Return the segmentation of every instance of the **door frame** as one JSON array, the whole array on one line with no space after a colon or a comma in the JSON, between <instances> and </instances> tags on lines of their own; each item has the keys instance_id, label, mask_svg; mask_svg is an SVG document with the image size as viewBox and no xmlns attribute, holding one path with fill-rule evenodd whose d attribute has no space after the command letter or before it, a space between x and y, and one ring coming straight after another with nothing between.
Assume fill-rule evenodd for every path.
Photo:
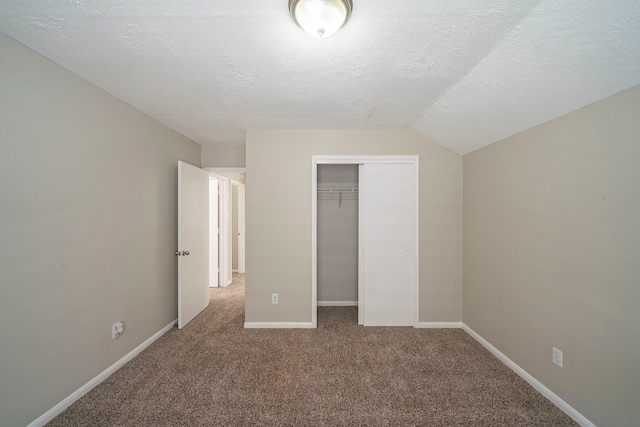
<instances>
[{"instance_id":1,"label":"door frame","mask_svg":"<svg viewBox=\"0 0 640 427\"><path fill-rule=\"evenodd\" d=\"M413 282L413 327L418 327L419 323L419 194L419 155L312 155L311 206L312 234L311 238L312 286L311 298L312 312L312 327L317 327L317 198L317 170L319 164L355 164L360 165L370 163L376 164L385 163L394 164L392 163L412 164L414 168L414 211L413 216L414 220L413 263L414 267ZM360 255L362 244L362 237L359 232L358 283L358 302L362 302L362 291L364 284L362 280L362 259ZM359 229L364 212L359 208ZM362 311L359 307L359 322L360 324Z\"/></svg>"}]
</instances>

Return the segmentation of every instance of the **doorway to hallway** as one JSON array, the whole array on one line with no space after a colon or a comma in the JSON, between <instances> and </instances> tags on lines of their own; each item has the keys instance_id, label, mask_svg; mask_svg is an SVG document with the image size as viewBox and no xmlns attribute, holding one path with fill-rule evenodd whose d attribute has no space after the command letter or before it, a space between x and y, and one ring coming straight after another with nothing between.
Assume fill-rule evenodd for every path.
<instances>
[{"instance_id":1,"label":"doorway to hallway","mask_svg":"<svg viewBox=\"0 0 640 427\"><path fill-rule=\"evenodd\" d=\"M203 168L210 173L210 198L211 202L210 229L210 250L211 256L210 287L224 287L230 285L233 279L232 272L245 273L245 240L244 236L245 224L245 178L246 174L244 168ZM217 267L215 263L214 254L217 254ZM213 206L217 203L217 209Z\"/></svg>"}]
</instances>

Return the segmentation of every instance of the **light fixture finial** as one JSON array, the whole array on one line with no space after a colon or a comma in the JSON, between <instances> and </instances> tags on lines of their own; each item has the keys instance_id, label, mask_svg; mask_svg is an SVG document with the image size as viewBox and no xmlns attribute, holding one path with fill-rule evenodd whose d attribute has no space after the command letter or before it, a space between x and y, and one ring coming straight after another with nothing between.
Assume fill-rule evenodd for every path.
<instances>
[{"instance_id":1,"label":"light fixture finial","mask_svg":"<svg viewBox=\"0 0 640 427\"><path fill-rule=\"evenodd\" d=\"M302 29L309 34L315 37L322 38L327 37L335 33L346 23L350 16L353 8L352 0L289 0L289 9L293 18Z\"/></svg>"}]
</instances>

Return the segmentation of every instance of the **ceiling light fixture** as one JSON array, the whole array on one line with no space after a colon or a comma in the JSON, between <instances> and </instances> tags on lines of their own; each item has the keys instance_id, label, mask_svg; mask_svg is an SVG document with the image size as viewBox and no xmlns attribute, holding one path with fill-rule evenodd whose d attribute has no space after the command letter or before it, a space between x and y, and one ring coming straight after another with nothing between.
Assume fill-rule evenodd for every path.
<instances>
[{"instance_id":1,"label":"ceiling light fixture","mask_svg":"<svg viewBox=\"0 0 640 427\"><path fill-rule=\"evenodd\" d=\"M293 18L300 27L306 32L312 36L320 38L328 37L336 32L346 23L350 16L353 8L352 0L289 0L289 9Z\"/></svg>"}]
</instances>

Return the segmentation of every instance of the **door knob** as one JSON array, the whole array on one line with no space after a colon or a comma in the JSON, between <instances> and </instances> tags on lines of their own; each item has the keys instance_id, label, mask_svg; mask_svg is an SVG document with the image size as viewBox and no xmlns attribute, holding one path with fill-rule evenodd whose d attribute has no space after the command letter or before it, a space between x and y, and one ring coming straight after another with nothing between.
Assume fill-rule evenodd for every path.
<instances>
[{"instance_id":1,"label":"door knob","mask_svg":"<svg viewBox=\"0 0 640 427\"><path fill-rule=\"evenodd\" d=\"M183 250L182 255L185 256L189 255L189 251L184 251Z\"/></svg>"}]
</instances>

